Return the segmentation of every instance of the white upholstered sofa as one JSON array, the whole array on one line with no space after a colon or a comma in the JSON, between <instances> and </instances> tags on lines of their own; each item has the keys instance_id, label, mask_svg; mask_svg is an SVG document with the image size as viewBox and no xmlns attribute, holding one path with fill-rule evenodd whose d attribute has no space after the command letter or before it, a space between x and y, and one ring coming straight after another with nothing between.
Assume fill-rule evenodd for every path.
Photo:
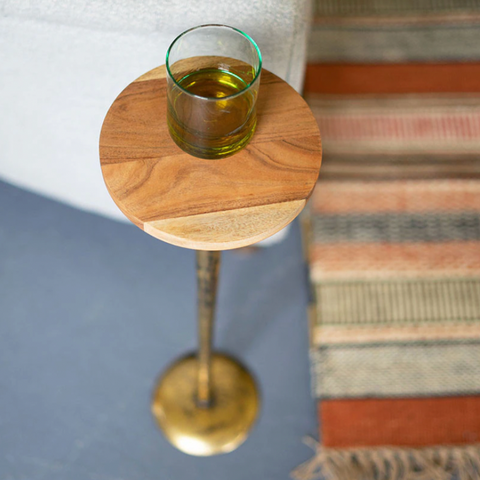
<instances>
[{"instance_id":1,"label":"white upholstered sofa","mask_svg":"<svg viewBox=\"0 0 480 480\"><path fill-rule=\"evenodd\" d=\"M164 63L166 49L176 35L193 26L208 23L224 23L244 30L257 41L264 57L264 65L300 91L304 75L306 42L310 11L310 0L247 0L242 2L213 0L97 0L0 0L0 179L82 209L118 219L124 218L108 195L100 173L98 155L98 137L105 113L116 96L128 83L151 68Z\"/></svg>"}]
</instances>

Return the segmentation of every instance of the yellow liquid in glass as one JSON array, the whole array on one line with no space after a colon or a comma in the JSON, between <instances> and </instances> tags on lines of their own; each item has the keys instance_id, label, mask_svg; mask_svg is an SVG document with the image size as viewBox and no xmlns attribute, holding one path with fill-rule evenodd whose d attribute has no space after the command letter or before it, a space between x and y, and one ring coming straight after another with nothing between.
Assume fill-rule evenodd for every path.
<instances>
[{"instance_id":1,"label":"yellow liquid in glass","mask_svg":"<svg viewBox=\"0 0 480 480\"><path fill-rule=\"evenodd\" d=\"M190 73L177 82L182 88L174 86L169 93L167 118L170 133L175 142L185 151L200 158L220 158L234 153L242 148L247 144L253 133L256 125L255 104L256 89L252 89L239 93L246 88L247 84L242 78L234 73L216 68L209 68Z\"/></svg>"}]
</instances>

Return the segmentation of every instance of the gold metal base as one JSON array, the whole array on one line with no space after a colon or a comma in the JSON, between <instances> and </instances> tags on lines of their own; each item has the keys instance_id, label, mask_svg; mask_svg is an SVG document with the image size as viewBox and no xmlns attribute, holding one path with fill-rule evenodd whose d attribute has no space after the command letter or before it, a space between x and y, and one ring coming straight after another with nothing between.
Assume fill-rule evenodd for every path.
<instances>
[{"instance_id":1,"label":"gold metal base","mask_svg":"<svg viewBox=\"0 0 480 480\"><path fill-rule=\"evenodd\" d=\"M190 455L205 456L231 452L244 442L256 418L259 408L259 399L255 382L247 370L236 361L224 355L214 354L212 358L212 402L207 408L199 406L197 400L198 376L198 362L196 356L192 355L183 358L173 364L164 374L156 387L152 404L152 411L160 427L169 441L180 450Z\"/></svg>"}]
</instances>

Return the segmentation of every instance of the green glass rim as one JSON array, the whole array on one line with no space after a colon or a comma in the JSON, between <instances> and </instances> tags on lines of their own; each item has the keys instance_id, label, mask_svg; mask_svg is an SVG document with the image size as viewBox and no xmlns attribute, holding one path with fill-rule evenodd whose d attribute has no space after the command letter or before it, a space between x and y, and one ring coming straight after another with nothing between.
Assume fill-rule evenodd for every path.
<instances>
[{"instance_id":1,"label":"green glass rim","mask_svg":"<svg viewBox=\"0 0 480 480\"><path fill-rule=\"evenodd\" d=\"M240 34L248 40L254 47L258 56L258 69L252 81L241 90L233 94L221 98L223 100L236 97L242 94L250 88L258 79L261 73L262 67L262 56L259 48L255 41L247 34L241 30L224 24L204 24L189 29L183 32L174 39L167 50L166 57L166 70L169 76L175 84L176 86L189 95L201 99L218 101L219 98L196 95L182 87L175 79L170 69L169 63L169 59L172 48L179 39L185 35L193 31L207 27L220 27L232 30Z\"/></svg>"}]
</instances>

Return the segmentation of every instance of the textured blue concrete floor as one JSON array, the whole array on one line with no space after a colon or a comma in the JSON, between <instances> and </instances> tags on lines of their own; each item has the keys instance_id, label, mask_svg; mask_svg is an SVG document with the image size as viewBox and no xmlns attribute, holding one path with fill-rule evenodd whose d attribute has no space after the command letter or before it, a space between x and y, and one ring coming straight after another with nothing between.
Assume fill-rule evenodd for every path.
<instances>
[{"instance_id":1,"label":"textured blue concrete floor","mask_svg":"<svg viewBox=\"0 0 480 480\"><path fill-rule=\"evenodd\" d=\"M194 252L160 242L134 227L87 214L0 182L0 480L185 480L288 479L290 470L311 456L311 451L301 443L302 436L316 433L315 403L310 398L306 301L299 232L296 224L283 243L247 257L229 252L223 254L216 333L216 347L241 359L254 373L261 388L262 404L260 419L245 444L230 454L207 458L190 457L174 449L159 432L150 413L150 399L155 380L171 361L196 347Z\"/></svg>"}]
</instances>

